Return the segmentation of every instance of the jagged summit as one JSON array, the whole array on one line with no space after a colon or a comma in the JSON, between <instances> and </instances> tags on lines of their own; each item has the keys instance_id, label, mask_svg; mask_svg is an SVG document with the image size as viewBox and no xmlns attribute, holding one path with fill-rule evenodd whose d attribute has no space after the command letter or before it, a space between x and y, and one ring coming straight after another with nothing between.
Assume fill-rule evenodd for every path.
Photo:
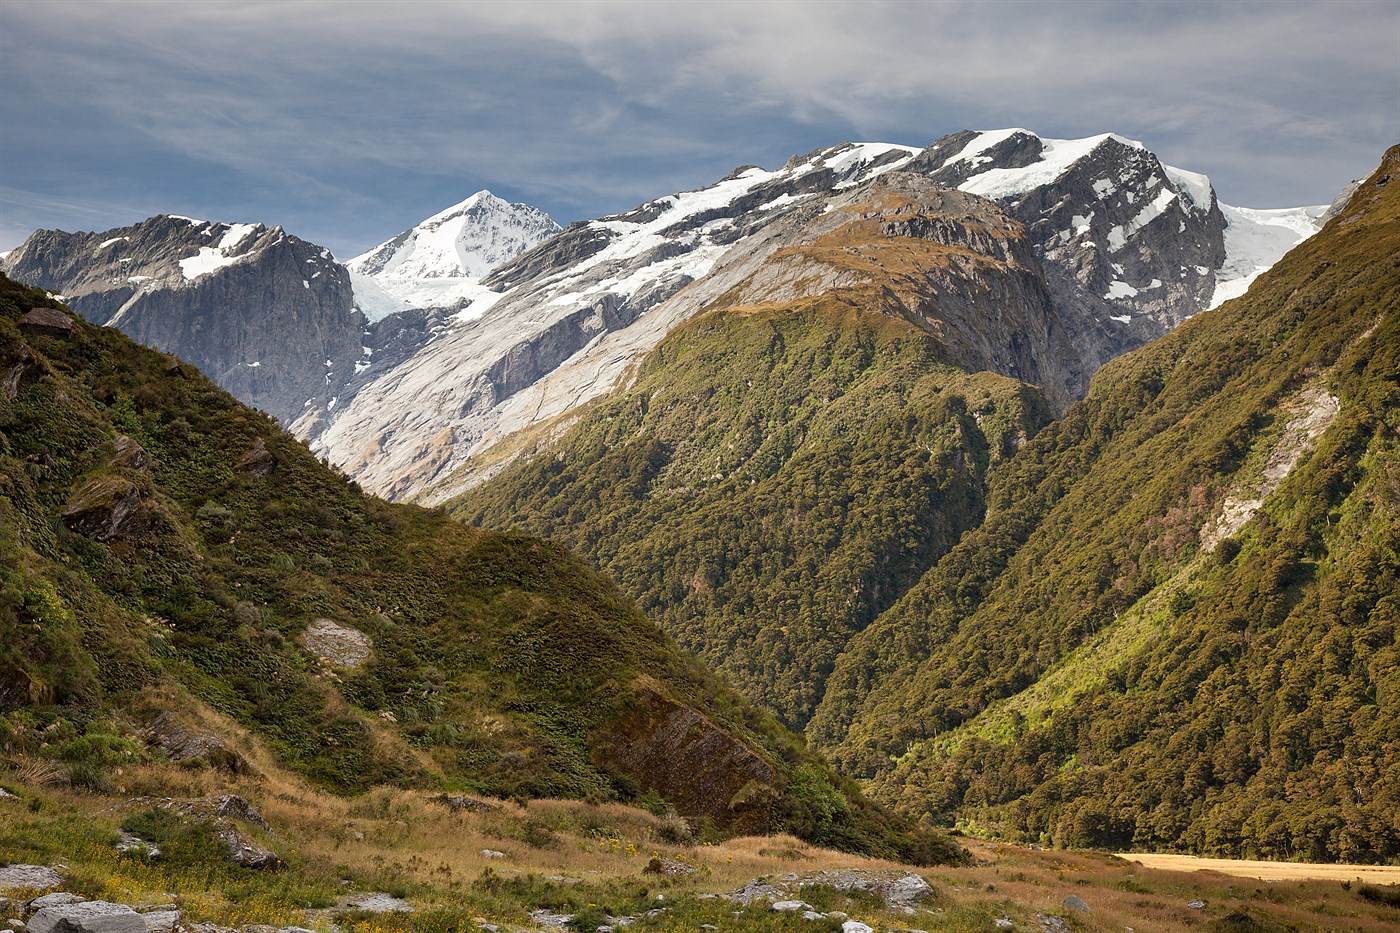
<instances>
[{"instance_id":1,"label":"jagged summit","mask_svg":"<svg viewBox=\"0 0 1400 933\"><path fill-rule=\"evenodd\" d=\"M506 202L485 189L425 220L394 238L346 262L349 269L362 274L429 278L453 276L482 277L497 265L512 258L562 229L543 212L526 204Z\"/></svg>"},{"instance_id":2,"label":"jagged summit","mask_svg":"<svg viewBox=\"0 0 1400 933\"><path fill-rule=\"evenodd\" d=\"M358 306L373 320L410 308L435 308L460 309L489 297L489 290L478 287L476 282L496 267L559 232L561 228L543 212L524 203L509 203L484 189L345 263L354 278Z\"/></svg>"}]
</instances>

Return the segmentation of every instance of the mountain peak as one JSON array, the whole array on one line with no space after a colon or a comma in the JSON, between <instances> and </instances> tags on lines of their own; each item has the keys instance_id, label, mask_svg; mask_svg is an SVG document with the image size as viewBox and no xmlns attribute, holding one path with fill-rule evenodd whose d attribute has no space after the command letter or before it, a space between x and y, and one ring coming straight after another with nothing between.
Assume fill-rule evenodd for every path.
<instances>
[{"instance_id":1,"label":"mountain peak","mask_svg":"<svg viewBox=\"0 0 1400 933\"><path fill-rule=\"evenodd\" d=\"M400 279L480 278L494 268L562 229L544 213L527 204L507 202L484 189L346 263L351 271L362 274Z\"/></svg>"}]
</instances>

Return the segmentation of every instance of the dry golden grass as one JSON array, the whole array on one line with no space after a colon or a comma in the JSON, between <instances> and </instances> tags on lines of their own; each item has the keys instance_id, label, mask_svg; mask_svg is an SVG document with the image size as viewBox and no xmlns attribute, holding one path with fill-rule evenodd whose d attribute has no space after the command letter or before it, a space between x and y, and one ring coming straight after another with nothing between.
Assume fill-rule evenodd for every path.
<instances>
[{"instance_id":1,"label":"dry golden grass","mask_svg":"<svg viewBox=\"0 0 1400 933\"><path fill-rule=\"evenodd\" d=\"M1231 876L1269 881L1302 880L1363 881L1376 884L1400 884L1400 866L1278 862L1274 861L1221 859L1172 854L1121 853L1120 858L1152 868L1178 872L1209 871Z\"/></svg>"},{"instance_id":2,"label":"dry golden grass","mask_svg":"<svg viewBox=\"0 0 1400 933\"><path fill-rule=\"evenodd\" d=\"M713 844L667 842L667 823L643 810L618 804L559 800L491 801L492 811L456 811L428 791L382 787L353 800L322 792L282 769L261 744L218 713L184 707L190 722L218 733L259 772L235 777L220 771L154 762L126 768L112 776L119 794L106 796L46 785L46 771L11 765L4 777L41 806L25 809L21 801L0 802L0 848L4 850L8 820L18 845L37 833L73 840L62 852L79 893L136 903L179 902L191 920L292 925L329 930L333 919L323 905L351 890L389 890L425 907L436 904L505 924L522 924L529 904L483 886L483 878L517 879L528 885L579 886L590 891L661 890L677 912L640 930L694 929L698 910L718 910L686 897L735 891L753 879L844 868L911 871L907 866L816 848L791 836L739 837ZM1400 867L1263 865L1272 882L1224 874L1251 865L1172 857L1036 850L965 839L974 865L920 870L938 892L929 912L914 917L886 914L866 904L859 915L883 932L911 926L928 930L990 929L994 918L1009 917L1018 929L1037 929L1040 916L1059 916L1081 931L1234 929L1225 918L1247 915L1262 929L1379 931L1400 929L1400 911L1359 897L1359 886L1326 878L1389 883L1400 877ZM231 886L180 882L114 854L110 841L122 819L151 807L150 797L199 797L237 793L250 800L274 828L265 842L291 860L291 868L273 875L248 874ZM660 878L643 872L653 854L695 866L689 876ZM354 925L355 933L389 933L412 928L417 919L384 918ZM735 923L744 931L765 929L762 911ZM1063 904L1069 894L1085 900L1092 912L1079 914ZM1197 898L1208 905L1203 912L1187 905ZM305 909L319 891L322 908Z\"/></svg>"}]
</instances>

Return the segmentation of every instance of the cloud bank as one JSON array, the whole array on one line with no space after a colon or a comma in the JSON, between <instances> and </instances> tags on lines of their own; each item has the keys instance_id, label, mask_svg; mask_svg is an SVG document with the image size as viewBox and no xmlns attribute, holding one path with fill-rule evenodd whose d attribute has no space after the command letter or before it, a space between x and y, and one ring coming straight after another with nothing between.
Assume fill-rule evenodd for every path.
<instances>
[{"instance_id":1,"label":"cloud bank","mask_svg":"<svg viewBox=\"0 0 1400 933\"><path fill-rule=\"evenodd\" d=\"M850 138L919 145L955 129L1023 126L1053 137L1113 131L1142 140L1169 162L1209 173L1225 200L1259 207L1327 201L1347 179L1366 173L1400 133L1400 3L929 3L907 2L625 3L7 2L0 11L0 191L0 248L10 248L37 226L102 228L163 211L280 224L347 257L483 187L542 207L562 222L625 209L646 198L708 183L738 164L778 165L792 154Z\"/></svg>"}]
</instances>

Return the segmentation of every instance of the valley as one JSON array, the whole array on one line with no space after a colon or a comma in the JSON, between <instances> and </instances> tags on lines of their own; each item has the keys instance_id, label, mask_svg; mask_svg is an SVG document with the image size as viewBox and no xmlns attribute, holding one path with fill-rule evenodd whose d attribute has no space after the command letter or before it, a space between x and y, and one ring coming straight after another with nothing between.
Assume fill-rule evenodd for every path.
<instances>
[{"instance_id":1,"label":"valley","mask_svg":"<svg viewBox=\"0 0 1400 933\"><path fill-rule=\"evenodd\" d=\"M280 229L163 216L107 235L41 231L4 263L43 287L0 278L0 806L3 861L53 868L78 896L149 908L190 930L605 929L833 930L1383 929L1397 918L1391 865L1400 857L1396 616L1400 329L1400 146L1338 205L1269 213L1219 205L1208 182L1113 134L1065 141L1009 130L954 134L924 148L846 143L561 230L540 213L482 192L345 265ZM1245 883L1185 856L1363 865ZM279 323L312 307L305 342L278 339ZM908 903L880 893L896 882L928 891ZM34 923L31 889L7 902Z\"/></svg>"}]
</instances>

